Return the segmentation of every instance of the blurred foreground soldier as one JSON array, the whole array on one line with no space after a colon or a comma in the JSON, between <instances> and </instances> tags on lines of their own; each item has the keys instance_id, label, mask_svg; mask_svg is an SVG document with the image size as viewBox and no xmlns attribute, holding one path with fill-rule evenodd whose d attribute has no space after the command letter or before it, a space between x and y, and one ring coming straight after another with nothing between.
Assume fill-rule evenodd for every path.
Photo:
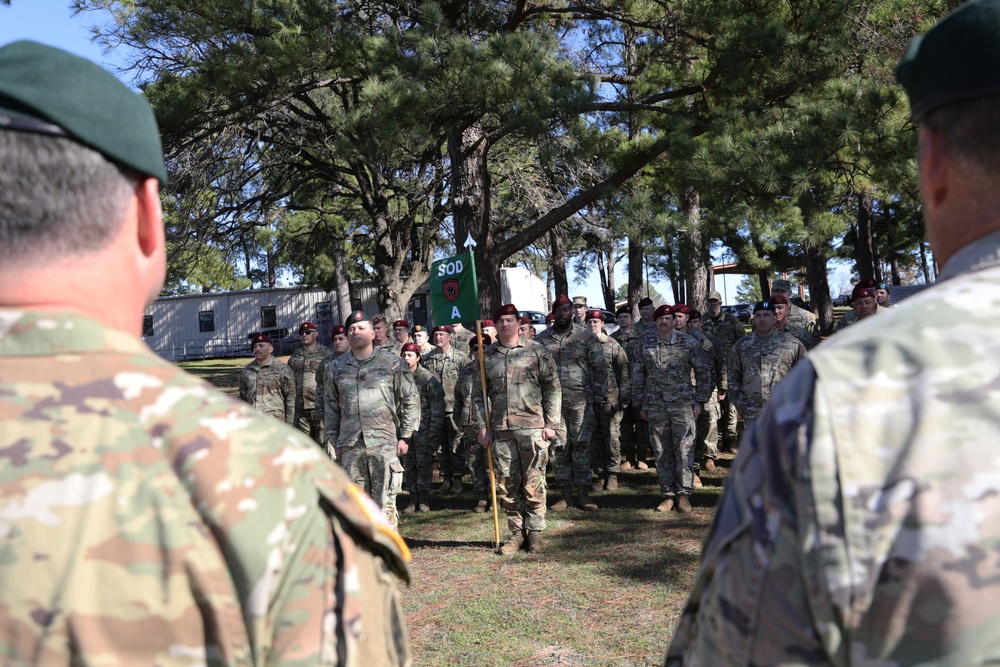
<instances>
[{"instance_id":1,"label":"blurred foreground soldier","mask_svg":"<svg viewBox=\"0 0 1000 667\"><path fill-rule=\"evenodd\" d=\"M621 459L620 428L623 413L631 401L631 371L628 357L618 342L602 332L604 322L602 310L595 309L588 312L586 323L590 330L597 338L601 345L607 368L607 390L601 399L596 415L596 426L593 432L591 449L594 471L598 478L593 487L594 491L617 491Z\"/></svg>"},{"instance_id":2,"label":"blurred foreground soldier","mask_svg":"<svg viewBox=\"0 0 1000 667\"><path fill-rule=\"evenodd\" d=\"M412 339L420 346L421 356L428 354L434 350L434 346L430 342L430 335L426 327L420 325L416 325L412 328L411 335Z\"/></svg>"},{"instance_id":3,"label":"blurred foreground soldier","mask_svg":"<svg viewBox=\"0 0 1000 667\"><path fill-rule=\"evenodd\" d=\"M493 313L498 325L499 339L483 351L487 399L490 406L490 422L487 429L481 373L473 372L472 397L475 407L471 414L479 428L478 441L485 448L492 448L499 490L498 500L506 511L511 536L498 552L503 555L514 555L527 543L529 553L538 553L545 549L541 532L545 527L546 503L546 484L545 475L549 444L560 425L561 390L555 363L543 345L520 337L518 331L518 312L514 304L506 304Z\"/></svg>"},{"instance_id":4,"label":"blurred foreground soldier","mask_svg":"<svg viewBox=\"0 0 1000 667\"><path fill-rule=\"evenodd\" d=\"M449 324L434 327L433 334L435 348L433 352L423 358L422 364L438 381L443 388L444 400L443 428L436 433L433 443L435 449L440 451L439 470L444 480L442 486L437 490L441 493L461 493L463 489L463 477L466 472L466 460L461 431L455 421L455 388L461 368L468 363L468 356L454 349L451 343L453 336L453 329Z\"/></svg>"},{"instance_id":5,"label":"blurred foreground soldier","mask_svg":"<svg viewBox=\"0 0 1000 667\"><path fill-rule=\"evenodd\" d=\"M709 294L707 301L707 312L702 319L702 331L707 335L712 336L720 341L728 363L728 356L736 342L746 334L743 324L737 317L722 311L722 296L718 291L714 291ZM736 451L738 444L738 417L736 408L732 401L731 396L727 393L724 397L720 395L719 400L720 417L718 425L723 449L730 451Z\"/></svg>"},{"instance_id":6,"label":"blurred foreground soldier","mask_svg":"<svg viewBox=\"0 0 1000 667\"><path fill-rule=\"evenodd\" d=\"M419 345L412 342L403 346L402 357L412 375L419 394L421 414L419 428L414 432L412 445L402 458L404 470L404 488L409 494L409 503L402 513L429 512L433 477L433 460L435 443L441 441L445 414L445 394L440 381L432 372L420 365Z\"/></svg>"},{"instance_id":7,"label":"blurred foreground soldier","mask_svg":"<svg viewBox=\"0 0 1000 667\"><path fill-rule=\"evenodd\" d=\"M805 346L797 339L776 329L775 306L770 300L756 303L752 321L755 331L737 342L730 354L728 365L730 395L744 419L744 434L757 418L770 398L774 388L806 354Z\"/></svg>"},{"instance_id":8,"label":"blurred foreground soldier","mask_svg":"<svg viewBox=\"0 0 1000 667\"><path fill-rule=\"evenodd\" d=\"M1000 157L1000 1L969 2L944 19L925 37L913 40L895 73L907 91L918 132L918 165L927 238L942 268L937 284L862 325L839 333L809 355L782 383L745 443L722 498L699 575L667 655L666 665L992 665L1000 651L1000 561L995 556L1000 536L1000 428L999 357L994 350L1000 328Z\"/></svg>"},{"instance_id":9,"label":"blurred foreground soldier","mask_svg":"<svg viewBox=\"0 0 1000 667\"><path fill-rule=\"evenodd\" d=\"M573 322L573 306L566 295L559 295L555 301L553 326L540 334L536 340L546 348L555 362L559 376L562 398L562 428L557 435L560 450L553 452L553 466L556 482L561 488L562 496L550 509L563 510L572 505L587 511L597 510L598 506L588 497L592 481L591 454L591 438L596 424L595 414L607 390L607 366L601 345L594 334Z\"/></svg>"},{"instance_id":10,"label":"blurred foreground soldier","mask_svg":"<svg viewBox=\"0 0 1000 667\"><path fill-rule=\"evenodd\" d=\"M319 366L328 355L330 350L318 342L319 331L313 322L303 322L299 328L299 335L302 341L302 347L296 350L289 359L288 364L295 376L296 392L296 415L294 423L298 429L310 435L318 444L323 440L319 415L316 409L317 386L316 373Z\"/></svg>"},{"instance_id":11,"label":"blurred foreground soldier","mask_svg":"<svg viewBox=\"0 0 1000 667\"><path fill-rule=\"evenodd\" d=\"M657 330L645 335L639 345L633 367L633 399L648 423L649 435L654 453L661 500L655 511L666 512L676 507L682 513L692 512L689 495L693 492L693 449L695 434L695 421L712 392L709 367L696 341L691 337L675 330L671 306L663 305L653 312Z\"/></svg>"},{"instance_id":12,"label":"blurred foreground soldier","mask_svg":"<svg viewBox=\"0 0 1000 667\"><path fill-rule=\"evenodd\" d=\"M333 444L328 442L326 436L325 411L325 402L323 398L325 394L326 371L329 364L342 354L350 350L350 346L346 332L346 326L338 325L331 330L331 341L333 345L333 351L326 355L317 367L315 372L316 384L316 417L320 427L320 442L329 455L336 460L336 449Z\"/></svg>"},{"instance_id":13,"label":"blurred foreground soldier","mask_svg":"<svg viewBox=\"0 0 1000 667\"><path fill-rule=\"evenodd\" d=\"M773 280L771 291L772 296L781 295L789 300L789 309L788 320L789 324L802 328L813 341L813 347L821 341L818 318L815 314L794 304L792 300L793 295L790 281L782 279Z\"/></svg>"},{"instance_id":14,"label":"blurred foreground soldier","mask_svg":"<svg viewBox=\"0 0 1000 667\"><path fill-rule=\"evenodd\" d=\"M455 388L455 407L454 416L457 426L462 429L463 447L465 453L467 466L472 476L473 488L477 497L477 504L472 510L477 513L485 513L490 507L489 481L483 448L478 441L478 427L472 415L474 408L471 394L473 386L473 375L479 373L478 356L478 341L473 337L470 341L471 358L461 369ZM489 336L483 336L483 346L488 346L493 342Z\"/></svg>"},{"instance_id":15,"label":"blurred foreground soldier","mask_svg":"<svg viewBox=\"0 0 1000 667\"><path fill-rule=\"evenodd\" d=\"M338 449L337 457L352 480L368 493L380 508L387 521L395 528L398 520L395 499L402 485L403 468L399 458L404 455L412 444L413 434L420 425L420 407L419 396L413 378L399 357L384 353L374 348L374 329L362 311L355 311L348 319L348 336L352 350L338 357L328 366L324 389L327 442Z\"/></svg>"},{"instance_id":16,"label":"blurred foreground soldier","mask_svg":"<svg viewBox=\"0 0 1000 667\"><path fill-rule=\"evenodd\" d=\"M0 48L0 450L0 652L3 664L254 665L401 665L410 662L392 571L406 578L405 545L384 522L372 522L370 504L305 436L165 362L139 341L144 308L159 294L165 274L165 240L157 183L166 179L155 121L147 103L98 66L55 48L20 41Z\"/></svg>"},{"instance_id":17,"label":"blurred foreground soldier","mask_svg":"<svg viewBox=\"0 0 1000 667\"><path fill-rule=\"evenodd\" d=\"M792 303L784 296L779 294L774 296L770 301L773 303L775 315L775 329L790 335L798 339L807 349L811 349L815 342L802 328L789 324L787 319Z\"/></svg>"},{"instance_id":18,"label":"blurred foreground soldier","mask_svg":"<svg viewBox=\"0 0 1000 667\"><path fill-rule=\"evenodd\" d=\"M247 364L241 372L239 380L239 396L259 411L290 424L295 424L296 387L294 374L288 365L274 357L272 339L265 334L256 334L252 340L252 351L256 360Z\"/></svg>"}]
</instances>

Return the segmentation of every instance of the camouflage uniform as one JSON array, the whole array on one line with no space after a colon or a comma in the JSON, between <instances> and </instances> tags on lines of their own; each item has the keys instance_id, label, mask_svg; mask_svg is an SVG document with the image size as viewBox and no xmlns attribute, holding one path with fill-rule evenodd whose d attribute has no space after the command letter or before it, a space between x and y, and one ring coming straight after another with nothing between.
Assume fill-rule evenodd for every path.
<instances>
[{"instance_id":1,"label":"camouflage uniform","mask_svg":"<svg viewBox=\"0 0 1000 667\"><path fill-rule=\"evenodd\" d=\"M595 425L594 402L600 402L607 391L607 366L600 342L592 332L577 324L572 324L569 332L558 334L554 326L540 333L535 340L546 348L555 362L558 371L562 395L562 428L556 437L566 446L552 458L556 482L560 487L575 486L585 486L589 489L592 480L591 459L591 438Z\"/></svg>"},{"instance_id":2,"label":"camouflage uniform","mask_svg":"<svg viewBox=\"0 0 1000 667\"><path fill-rule=\"evenodd\" d=\"M607 388L597 412L597 424L593 434L592 454L594 458L594 470L599 477L620 472L621 455L620 426L625 405L631 403L631 370L628 358L622 347L616 340L605 334L597 334L607 366Z\"/></svg>"},{"instance_id":3,"label":"camouflage uniform","mask_svg":"<svg viewBox=\"0 0 1000 667\"><path fill-rule=\"evenodd\" d=\"M396 592L387 568L406 579L406 546L385 522L373 523L371 504L307 438L160 359L134 337L77 314L5 309L0 310L0 622L0 662L7 664L123 664L146 665L263 664L284 665L408 663L408 649Z\"/></svg>"},{"instance_id":4,"label":"camouflage uniform","mask_svg":"<svg viewBox=\"0 0 1000 667\"><path fill-rule=\"evenodd\" d=\"M444 392L444 425L434 449L440 448L439 468L441 474L446 480L452 477L462 477L466 472L466 462L461 430L457 425L454 418L455 402L455 385L462 367L468 363L469 357L450 346L447 352L442 352L435 347L435 351L421 359L421 365L428 370L439 380Z\"/></svg>"},{"instance_id":5,"label":"camouflage uniform","mask_svg":"<svg viewBox=\"0 0 1000 667\"><path fill-rule=\"evenodd\" d=\"M763 338L754 333L740 340L734 347L729 356L729 383L733 402L744 414L744 433L758 416L770 398L773 387L790 372L792 367L807 354L804 345L791 335L775 330L770 336Z\"/></svg>"},{"instance_id":6,"label":"camouflage uniform","mask_svg":"<svg viewBox=\"0 0 1000 667\"><path fill-rule=\"evenodd\" d=\"M419 395L421 412L419 428L414 432L412 443L403 458L404 474L404 488L412 494L419 492L430 492L432 488L434 443L440 439L444 421L444 407L446 398L439 381L430 371L419 366L411 373Z\"/></svg>"},{"instance_id":7,"label":"camouflage uniform","mask_svg":"<svg viewBox=\"0 0 1000 667\"><path fill-rule=\"evenodd\" d=\"M853 308L843 314L840 318L835 329L837 332L849 326L858 322L858 317ZM876 315L882 313L888 309L880 305L876 305Z\"/></svg>"},{"instance_id":8,"label":"camouflage uniform","mask_svg":"<svg viewBox=\"0 0 1000 667\"><path fill-rule=\"evenodd\" d=\"M523 530L541 530L545 529L546 499L545 471L548 460L548 443L542 439L542 429L547 428L558 430L560 426L561 389L556 365L545 347L534 341L522 337L510 348L497 341L486 348L484 355L487 395L490 406L490 429L493 439L492 447L500 492L499 500L506 511L510 530L515 536ZM479 430L485 426L485 411L481 373L473 372L472 397L475 407L471 415Z\"/></svg>"},{"instance_id":9,"label":"camouflage uniform","mask_svg":"<svg viewBox=\"0 0 1000 667\"><path fill-rule=\"evenodd\" d=\"M454 329L451 345L455 350L467 356L470 354L469 340L475 337L475 331L471 331L463 326L464 327Z\"/></svg>"},{"instance_id":10,"label":"camouflage uniform","mask_svg":"<svg viewBox=\"0 0 1000 667\"><path fill-rule=\"evenodd\" d=\"M478 440L478 427L471 411L475 409L471 394L473 387L473 374L479 373L477 360L471 360L461 369L455 388L455 410L453 414L457 426L463 430L463 445L467 464L473 480L473 490L479 494L484 494L488 492L488 479L483 449Z\"/></svg>"},{"instance_id":11,"label":"camouflage uniform","mask_svg":"<svg viewBox=\"0 0 1000 667\"><path fill-rule=\"evenodd\" d=\"M621 461L637 464L649 457L648 426L638 410L632 404L623 411L620 425ZM642 337L634 325L626 335L620 328L609 336L619 342L626 353L628 359L631 376L631 366L634 361L635 350Z\"/></svg>"},{"instance_id":12,"label":"camouflage uniform","mask_svg":"<svg viewBox=\"0 0 1000 667\"><path fill-rule=\"evenodd\" d=\"M997 378L1000 374L1000 357L994 352L1000 329L998 290L1000 233L992 232L952 255L935 285L886 312L827 340L783 380L745 442L726 486L695 583L667 655L666 665L986 665L1000 653L1000 561L995 556L1000 537L1000 496L996 491L1000 473Z\"/></svg>"},{"instance_id":13,"label":"camouflage uniform","mask_svg":"<svg viewBox=\"0 0 1000 667\"><path fill-rule=\"evenodd\" d=\"M806 348L808 350L815 346L815 342L802 328L789 324L788 325L787 319L784 326L776 326L777 330L792 336L799 340Z\"/></svg>"},{"instance_id":14,"label":"camouflage uniform","mask_svg":"<svg viewBox=\"0 0 1000 667\"><path fill-rule=\"evenodd\" d=\"M790 303L787 324L798 327L806 332L807 336L812 340L812 344L810 348L818 344L821 340L817 315L794 304Z\"/></svg>"},{"instance_id":15,"label":"camouflage uniform","mask_svg":"<svg viewBox=\"0 0 1000 667\"><path fill-rule=\"evenodd\" d=\"M700 462L704 459L718 459L718 433L717 424L720 414L720 405L717 394L728 392L727 356L720 341L712 336L698 331L690 331L691 335L698 340L710 368L713 387L709 400L704 404L702 412L696 419L696 435L694 449L695 469L700 469Z\"/></svg>"},{"instance_id":16,"label":"camouflage uniform","mask_svg":"<svg viewBox=\"0 0 1000 667\"><path fill-rule=\"evenodd\" d=\"M316 384L316 395L317 399L315 403L316 419L320 427L321 438L320 442L328 452L332 452L332 445L327 442L326 436L325 413L325 402L323 398L325 394L325 383L327 375L327 369L330 363L342 354L333 350L323 359L317 367L315 372Z\"/></svg>"},{"instance_id":17,"label":"camouflage uniform","mask_svg":"<svg viewBox=\"0 0 1000 667\"><path fill-rule=\"evenodd\" d=\"M295 418L293 423L300 430L308 434L318 443L322 443L322 434L320 421L316 411L317 384L316 373L319 366L332 350L320 345L310 352L301 347L289 357L288 365L295 375L296 391Z\"/></svg>"},{"instance_id":18,"label":"camouflage uniform","mask_svg":"<svg viewBox=\"0 0 1000 667\"><path fill-rule=\"evenodd\" d=\"M419 397L412 377L399 357L377 349L367 359L357 360L353 353L345 353L329 364L324 387L327 446L334 445L340 452L339 459L351 479L370 494L389 522L395 527L398 521L395 500L402 483L403 468L396 454L397 441L402 438L409 439L411 447L413 433L420 427L420 410Z\"/></svg>"},{"instance_id":19,"label":"camouflage uniform","mask_svg":"<svg viewBox=\"0 0 1000 667\"><path fill-rule=\"evenodd\" d=\"M728 364L728 356L736 342L742 338L746 332L743 324L733 315L720 311L719 315L714 317L708 313L703 314L701 328L702 332L719 340ZM738 440L738 417L736 407L728 393L726 398L718 403L720 415L719 426L720 433L729 447L735 447Z\"/></svg>"},{"instance_id":20,"label":"camouflage uniform","mask_svg":"<svg viewBox=\"0 0 1000 667\"><path fill-rule=\"evenodd\" d=\"M691 494L693 490L693 450L695 431L694 403L706 403L712 391L709 366L694 338L675 330L665 338L654 332L647 333L639 345L633 368L633 403L640 409L648 412L649 436L653 447L661 496L665 498Z\"/></svg>"},{"instance_id":21,"label":"camouflage uniform","mask_svg":"<svg viewBox=\"0 0 1000 667\"><path fill-rule=\"evenodd\" d=\"M239 394L240 398L261 412L291 424L295 424L295 414L296 394L294 374L288 365L272 356L267 364L261 365L255 360L246 365L239 376Z\"/></svg>"}]
</instances>

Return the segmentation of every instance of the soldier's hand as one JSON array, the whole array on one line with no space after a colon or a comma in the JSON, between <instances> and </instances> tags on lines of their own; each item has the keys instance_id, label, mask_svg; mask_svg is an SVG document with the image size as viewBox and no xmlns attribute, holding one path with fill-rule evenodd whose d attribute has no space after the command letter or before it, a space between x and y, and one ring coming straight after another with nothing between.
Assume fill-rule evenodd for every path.
<instances>
[{"instance_id":1,"label":"soldier's hand","mask_svg":"<svg viewBox=\"0 0 1000 667\"><path fill-rule=\"evenodd\" d=\"M693 406L693 414L695 418L699 417L703 411L703 405L699 402L695 402Z\"/></svg>"},{"instance_id":2,"label":"soldier's hand","mask_svg":"<svg viewBox=\"0 0 1000 667\"><path fill-rule=\"evenodd\" d=\"M479 432L478 437L478 441L480 445L487 449L491 446L492 440L492 435L486 428L482 428Z\"/></svg>"},{"instance_id":3,"label":"soldier's hand","mask_svg":"<svg viewBox=\"0 0 1000 667\"><path fill-rule=\"evenodd\" d=\"M555 437L555 430L550 428L543 428L542 433L542 439L548 441Z\"/></svg>"},{"instance_id":4,"label":"soldier's hand","mask_svg":"<svg viewBox=\"0 0 1000 667\"><path fill-rule=\"evenodd\" d=\"M408 443L403 439L399 439L397 443L396 452L396 456L402 456L406 454L409 448Z\"/></svg>"}]
</instances>

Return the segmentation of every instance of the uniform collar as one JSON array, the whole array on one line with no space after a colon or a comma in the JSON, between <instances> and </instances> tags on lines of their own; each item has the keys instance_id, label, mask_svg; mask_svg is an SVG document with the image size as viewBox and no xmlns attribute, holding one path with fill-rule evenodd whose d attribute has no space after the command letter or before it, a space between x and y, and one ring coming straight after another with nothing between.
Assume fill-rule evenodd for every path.
<instances>
[{"instance_id":1,"label":"uniform collar","mask_svg":"<svg viewBox=\"0 0 1000 667\"><path fill-rule=\"evenodd\" d=\"M938 282L946 280L965 273L978 271L993 267L1000 266L1000 230L996 230L968 244L962 248L951 257L938 276Z\"/></svg>"}]
</instances>

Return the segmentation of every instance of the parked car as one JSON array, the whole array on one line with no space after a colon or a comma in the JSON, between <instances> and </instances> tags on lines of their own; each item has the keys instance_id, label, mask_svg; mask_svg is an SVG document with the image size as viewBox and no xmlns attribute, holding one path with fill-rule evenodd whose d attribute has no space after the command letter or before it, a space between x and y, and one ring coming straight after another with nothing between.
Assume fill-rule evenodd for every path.
<instances>
[{"instance_id":1,"label":"parked car","mask_svg":"<svg viewBox=\"0 0 1000 667\"><path fill-rule=\"evenodd\" d=\"M847 293L843 293L832 299L832 305L838 307L849 306L851 299L851 294Z\"/></svg>"},{"instance_id":2,"label":"parked car","mask_svg":"<svg viewBox=\"0 0 1000 667\"><path fill-rule=\"evenodd\" d=\"M740 322L747 323L752 319L753 307L751 304L722 305L722 310L727 313L734 315Z\"/></svg>"},{"instance_id":3,"label":"parked car","mask_svg":"<svg viewBox=\"0 0 1000 667\"><path fill-rule=\"evenodd\" d=\"M519 317L523 317L527 316L531 318L531 323L535 328L537 333L544 331L547 327L545 320L547 314L539 311L519 311Z\"/></svg>"}]
</instances>

